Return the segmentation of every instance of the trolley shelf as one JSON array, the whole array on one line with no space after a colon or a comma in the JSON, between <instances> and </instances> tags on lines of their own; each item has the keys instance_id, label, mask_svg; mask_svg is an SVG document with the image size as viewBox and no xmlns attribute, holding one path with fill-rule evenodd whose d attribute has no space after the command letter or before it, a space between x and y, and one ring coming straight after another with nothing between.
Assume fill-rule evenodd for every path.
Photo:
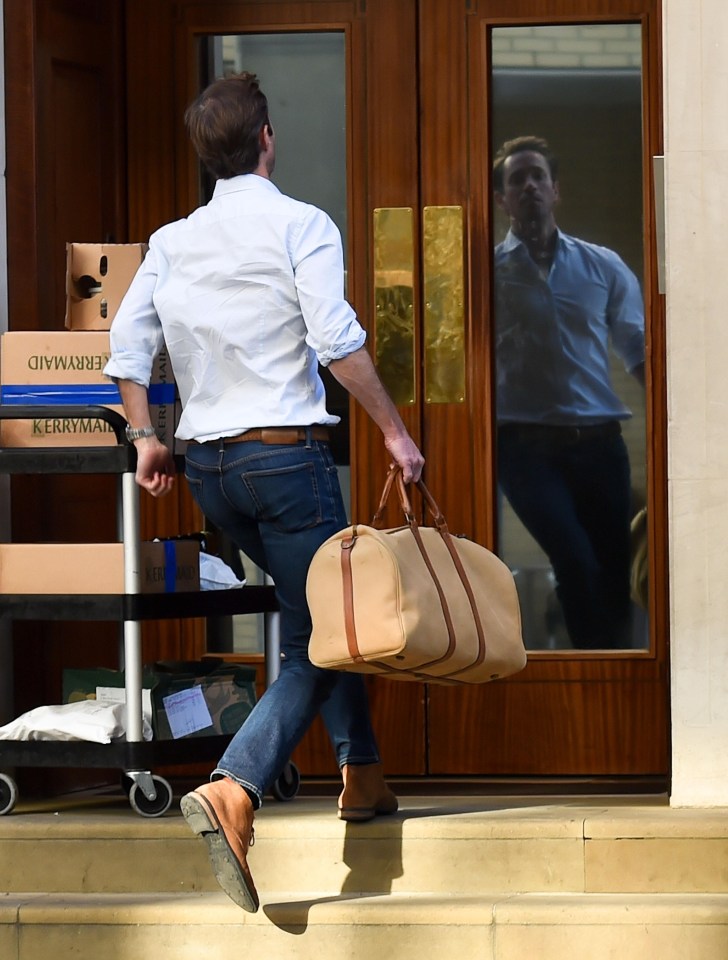
<instances>
[{"instance_id":1,"label":"trolley shelf","mask_svg":"<svg viewBox=\"0 0 728 960\"><path fill-rule=\"evenodd\" d=\"M0 595L0 619L21 620L38 620L128 621L222 617L250 613L267 613L279 610L273 586L245 586L240 588L204 591L193 591L158 594L40 595L34 594Z\"/></svg>"},{"instance_id":2,"label":"trolley shelf","mask_svg":"<svg viewBox=\"0 0 728 960\"><path fill-rule=\"evenodd\" d=\"M11 405L3 404L0 408L0 419L74 419L83 420L100 419L106 421L112 427L117 441L117 445L78 447L0 447L0 473L13 474L100 474L134 472L136 465L136 447L125 442L126 420L117 412L101 405L66 405L61 407L44 405Z\"/></svg>"},{"instance_id":3,"label":"trolley shelf","mask_svg":"<svg viewBox=\"0 0 728 960\"><path fill-rule=\"evenodd\" d=\"M187 737L177 740L157 740L134 742L119 740L106 744L83 741L40 740L28 741L0 739L0 747L4 764L21 767L88 767L113 769L129 767L148 768L154 765L175 765L181 762L216 761L232 738L228 735L217 734L213 736Z\"/></svg>"},{"instance_id":4,"label":"trolley shelf","mask_svg":"<svg viewBox=\"0 0 728 960\"><path fill-rule=\"evenodd\" d=\"M0 473L9 474L115 474L134 471L136 458L133 447L117 445L109 447L69 448L4 448L0 450Z\"/></svg>"},{"instance_id":5,"label":"trolley shelf","mask_svg":"<svg viewBox=\"0 0 728 960\"><path fill-rule=\"evenodd\" d=\"M140 621L153 620L224 617L249 613L273 613L279 610L273 585L256 585L230 589L146 594L140 593L100 594L0 594L0 622L19 620L54 621L114 621L123 623L123 651L126 674L127 703L137 702L129 716L127 738L107 744L81 741L34 741L0 740L0 763L4 766L80 767L121 768L123 785L133 809L142 816L162 816L172 803L172 788L167 781L151 772L153 765L217 760L232 737L221 735L146 741L142 740L141 677L141 642ZM121 542L139 546L139 495L133 477L136 467L136 448L125 440L126 420L115 411L100 405L62 405L54 406L1 404L0 420L53 418L86 420L101 419L110 424L117 442L108 446L0 448L0 474L115 474L119 476L117 513ZM294 798L301 779L294 765L289 762L273 788L274 795L283 801ZM0 772L0 816L12 812L18 797L17 787L10 775Z\"/></svg>"}]
</instances>

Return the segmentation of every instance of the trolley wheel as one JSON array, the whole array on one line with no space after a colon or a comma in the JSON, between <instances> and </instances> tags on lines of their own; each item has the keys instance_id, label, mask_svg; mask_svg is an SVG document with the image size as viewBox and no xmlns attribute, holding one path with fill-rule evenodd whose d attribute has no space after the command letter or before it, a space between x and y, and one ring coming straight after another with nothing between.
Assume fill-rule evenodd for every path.
<instances>
[{"instance_id":1,"label":"trolley wheel","mask_svg":"<svg viewBox=\"0 0 728 960\"><path fill-rule=\"evenodd\" d=\"M122 773L120 779L120 784L121 788L127 797L129 797L134 782L133 778L132 778L125 773Z\"/></svg>"},{"instance_id":2,"label":"trolley wheel","mask_svg":"<svg viewBox=\"0 0 728 960\"><path fill-rule=\"evenodd\" d=\"M292 762L287 763L282 772L273 784L271 788L271 792L275 799L282 801L289 801L295 798L299 791L301 779L298 769Z\"/></svg>"},{"instance_id":3,"label":"trolley wheel","mask_svg":"<svg viewBox=\"0 0 728 960\"><path fill-rule=\"evenodd\" d=\"M11 812L18 800L18 792L16 784L12 778L4 774L0 774L0 815L4 815Z\"/></svg>"},{"instance_id":4,"label":"trolley wheel","mask_svg":"<svg viewBox=\"0 0 728 960\"><path fill-rule=\"evenodd\" d=\"M152 801L145 795L138 782L132 783L129 793L129 803L133 810L140 815L146 817L155 817L162 816L170 808L173 797L172 786L163 778L153 774L152 778L156 791L156 796Z\"/></svg>"}]
</instances>

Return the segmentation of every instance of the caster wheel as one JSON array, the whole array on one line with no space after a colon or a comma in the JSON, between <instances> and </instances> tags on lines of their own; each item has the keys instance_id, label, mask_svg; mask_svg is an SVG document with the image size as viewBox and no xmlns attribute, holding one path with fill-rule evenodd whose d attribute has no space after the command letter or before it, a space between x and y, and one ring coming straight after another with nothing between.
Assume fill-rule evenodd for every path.
<instances>
[{"instance_id":1,"label":"caster wheel","mask_svg":"<svg viewBox=\"0 0 728 960\"><path fill-rule=\"evenodd\" d=\"M126 796L129 797L134 781L131 777L124 773L120 777L120 784L121 788Z\"/></svg>"},{"instance_id":2,"label":"caster wheel","mask_svg":"<svg viewBox=\"0 0 728 960\"><path fill-rule=\"evenodd\" d=\"M275 799L282 801L288 801L293 799L298 793L301 781L300 774L297 768L294 764L289 762L271 788L271 792Z\"/></svg>"},{"instance_id":3,"label":"caster wheel","mask_svg":"<svg viewBox=\"0 0 728 960\"><path fill-rule=\"evenodd\" d=\"M4 774L0 774L0 815L4 815L11 812L17 802L18 796L18 791L15 782L8 776Z\"/></svg>"},{"instance_id":4,"label":"caster wheel","mask_svg":"<svg viewBox=\"0 0 728 960\"><path fill-rule=\"evenodd\" d=\"M129 791L129 803L133 810L140 815L146 817L160 817L170 808L173 797L172 787L164 778L157 776L151 776L156 790L156 797L151 800L145 795L138 782L133 782Z\"/></svg>"}]
</instances>

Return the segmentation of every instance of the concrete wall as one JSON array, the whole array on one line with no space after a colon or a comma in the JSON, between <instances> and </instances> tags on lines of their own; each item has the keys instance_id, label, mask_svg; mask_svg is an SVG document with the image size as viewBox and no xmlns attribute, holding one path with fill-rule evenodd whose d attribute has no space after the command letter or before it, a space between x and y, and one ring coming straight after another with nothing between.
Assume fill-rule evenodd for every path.
<instances>
[{"instance_id":1,"label":"concrete wall","mask_svg":"<svg viewBox=\"0 0 728 960\"><path fill-rule=\"evenodd\" d=\"M667 339L668 359L671 639L673 768L672 803L679 806L728 805L728 434L728 274L724 233L728 228L728 128L725 105L728 100L728 4L723 0L663 0L664 19Z\"/></svg>"}]
</instances>

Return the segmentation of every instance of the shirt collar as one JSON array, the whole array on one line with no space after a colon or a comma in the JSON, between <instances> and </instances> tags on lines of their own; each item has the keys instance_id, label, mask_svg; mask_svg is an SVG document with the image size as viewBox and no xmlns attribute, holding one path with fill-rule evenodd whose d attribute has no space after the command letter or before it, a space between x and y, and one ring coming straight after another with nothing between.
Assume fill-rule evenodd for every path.
<instances>
[{"instance_id":1,"label":"shirt collar","mask_svg":"<svg viewBox=\"0 0 728 960\"><path fill-rule=\"evenodd\" d=\"M266 178L256 174L250 173L226 179L217 179L213 194L213 199L218 197L237 192L253 190L262 191L272 191L278 193L280 192L273 182Z\"/></svg>"},{"instance_id":2,"label":"shirt collar","mask_svg":"<svg viewBox=\"0 0 728 960\"><path fill-rule=\"evenodd\" d=\"M502 244L502 250L508 254L519 247L525 248L525 244L519 239L510 228ZM569 244L570 238L557 227L556 230L557 238L556 251L563 244Z\"/></svg>"}]
</instances>

